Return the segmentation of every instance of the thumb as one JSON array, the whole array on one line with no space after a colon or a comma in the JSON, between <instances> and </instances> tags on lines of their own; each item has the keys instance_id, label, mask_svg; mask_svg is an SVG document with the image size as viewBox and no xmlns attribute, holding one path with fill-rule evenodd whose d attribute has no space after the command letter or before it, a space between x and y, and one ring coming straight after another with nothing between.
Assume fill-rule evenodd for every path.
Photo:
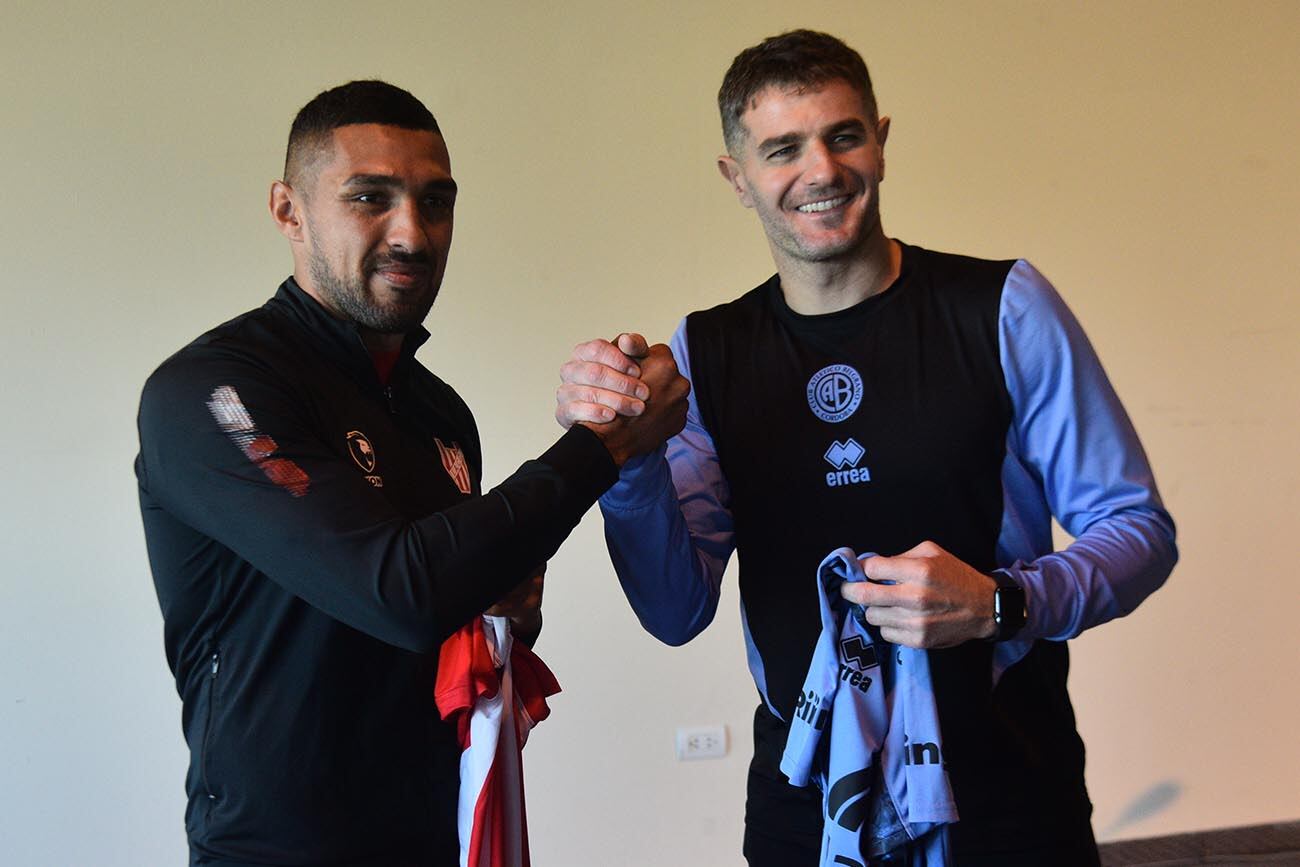
<instances>
[{"instance_id":1,"label":"thumb","mask_svg":"<svg viewBox=\"0 0 1300 867\"><path fill-rule=\"evenodd\" d=\"M648 343L644 337L637 333L625 333L619 335L614 342L618 349L630 358L635 359L644 359L649 353Z\"/></svg>"},{"instance_id":2,"label":"thumb","mask_svg":"<svg viewBox=\"0 0 1300 867\"><path fill-rule=\"evenodd\" d=\"M892 584L903 583L911 577L913 564L909 562L910 558L905 555L893 557L874 555L860 559L863 570L869 580L877 583Z\"/></svg>"}]
</instances>

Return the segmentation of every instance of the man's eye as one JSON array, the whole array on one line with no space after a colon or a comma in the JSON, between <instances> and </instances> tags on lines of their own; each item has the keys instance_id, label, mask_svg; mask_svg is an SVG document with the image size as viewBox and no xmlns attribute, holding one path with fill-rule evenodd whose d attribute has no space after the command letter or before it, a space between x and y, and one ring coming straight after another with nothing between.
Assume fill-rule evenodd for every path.
<instances>
[{"instance_id":1,"label":"man's eye","mask_svg":"<svg viewBox=\"0 0 1300 867\"><path fill-rule=\"evenodd\" d=\"M455 200L453 196L440 195L428 197L424 201L425 207L432 210L450 210L454 205Z\"/></svg>"},{"instance_id":2,"label":"man's eye","mask_svg":"<svg viewBox=\"0 0 1300 867\"><path fill-rule=\"evenodd\" d=\"M357 194L352 197L353 201L358 203L367 205L380 206L387 203L387 196L382 193L372 192L366 192Z\"/></svg>"},{"instance_id":3,"label":"man's eye","mask_svg":"<svg viewBox=\"0 0 1300 867\"><path fill-rule=\"evenodd\" d=\"M775 150L768 153L767 158L769 160L780 160L788 158L794 154L794 146L787 146Z\"/></svg>"}]
</instances>

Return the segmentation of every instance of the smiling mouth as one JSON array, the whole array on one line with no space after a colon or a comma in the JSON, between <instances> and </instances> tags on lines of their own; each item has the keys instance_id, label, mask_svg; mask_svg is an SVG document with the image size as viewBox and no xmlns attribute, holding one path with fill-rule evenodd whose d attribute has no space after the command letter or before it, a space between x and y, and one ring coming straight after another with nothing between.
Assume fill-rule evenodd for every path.
<instances>
[{"instance_id":1,"label":"smiling mouth","mask_svg":"<svg viewBox=\"0 0 1300 867\"><path fill-rule=\"evenodd\" d=\"M420 266L401 266L376 269L376 273L394 288L414 288L420 286L428 280L431 270Z\"/></svg>"},{"instance_id":2,"label":"smiling mouth","mask_svg":"<svg viewBox=\"0 0 1300 867\"><path fill-rule=\"evenodd\" d=\"M842 206L850 200L851 196L846 195L838 197L811 202L799 206L795 209L802 213L817 213L827 211Z\"/></svg>"}]
</instances>

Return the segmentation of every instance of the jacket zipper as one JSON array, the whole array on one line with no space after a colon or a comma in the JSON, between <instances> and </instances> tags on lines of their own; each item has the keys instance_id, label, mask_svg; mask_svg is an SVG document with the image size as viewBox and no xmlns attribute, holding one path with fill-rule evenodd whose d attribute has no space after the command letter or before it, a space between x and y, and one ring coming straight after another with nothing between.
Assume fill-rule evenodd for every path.
<instances>
[{"instance_id":1,"label":"jacket zipper","mask_svg":"<svg viewBox=\"0 0 1300 867\"><path fill-rule=\"evenodd\" d=\"M361 348L369 364L373 381L380 384L382 393L385 399L387 408L390 415L396 415L397 411L395 403L394 391L392 386L380 382L371 360L370 352L359 332L356 335L357 341ZM392 373L396 371L396 364L390 374L390 382Z\"/></svg>"},{"instance_id":2,"label":"jacket zipper","mask_svg":"<svg viewBox=\"0 0 1300 867\"><path fill-rule=\"evenodd\" d=\"M207 796L209 814L216 797L209 784L208 769L210 761L210 743L216 698L217 678L220 666L220 650L214 650L210 657L209 684L208 683L209 696L202 748L201 771L203 789Z\"/></svg>"}]
</instances>

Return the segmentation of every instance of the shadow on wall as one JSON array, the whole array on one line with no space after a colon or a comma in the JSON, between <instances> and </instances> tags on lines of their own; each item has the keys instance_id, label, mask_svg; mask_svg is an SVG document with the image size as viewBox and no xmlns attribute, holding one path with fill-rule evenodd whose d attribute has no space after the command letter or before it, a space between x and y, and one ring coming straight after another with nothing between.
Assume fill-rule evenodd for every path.
<instances>
[{"instance_id":1,"label":"shadow on wall","mask_svg":"<svg viewBox=\"0 0 1300 867\"><path fill-rule=\"evenodd\" d=\"M1167 780L1156 783L1129 803L1110 824L1098 836L1102 839L1111 838L1128 827L1152 817L1167 809L1183 794L1183 786L1179 781Z\"/></svg>"}]
</instances>

